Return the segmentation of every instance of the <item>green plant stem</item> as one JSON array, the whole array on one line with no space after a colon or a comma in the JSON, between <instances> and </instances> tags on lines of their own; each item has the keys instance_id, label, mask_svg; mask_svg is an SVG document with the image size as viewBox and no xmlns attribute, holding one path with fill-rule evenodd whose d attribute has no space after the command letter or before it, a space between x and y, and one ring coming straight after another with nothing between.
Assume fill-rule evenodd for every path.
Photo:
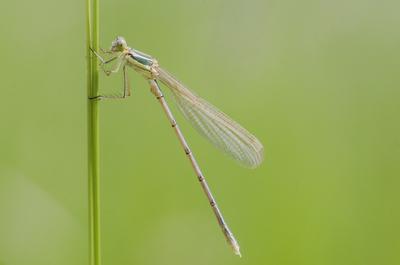
<instances>
[{"instance_id":1,"label":"green plant stem","mask_svg":"<svg viewBox=\"0 0 400 265\"><path fill-rule=\"evenodd\" d=\"M99 36L99 5L98 0L87 0L87 26L86 24L87 38L86 46L87 54L87 97L88 133L88 192L89 214L89 265L101 265L100 236L100 185L99 180L100 175L99 166L99 112L98 107L99 101L88 99L98 94L98 79L97 58L91 54L90 47L95 50L98 50Z\"/></svg>"}]
</instances>

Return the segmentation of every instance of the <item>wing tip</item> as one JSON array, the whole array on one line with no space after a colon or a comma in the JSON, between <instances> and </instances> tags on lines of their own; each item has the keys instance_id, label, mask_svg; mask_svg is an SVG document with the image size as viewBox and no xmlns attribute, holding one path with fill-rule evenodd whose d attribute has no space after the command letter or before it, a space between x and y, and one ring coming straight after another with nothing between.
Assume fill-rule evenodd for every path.
<instances>
[{"instance_id":1,"label":"wing tip","mask_svg":"<svg viewBox=\"0 0 400 265\"><path fill-rule=\"evenodd\" d=\"M240 164L247 168L252 169L254 169L260 166L264 160L264 149L262 145L260 144L259 148L254 152L254 156L253 156L249 159L243 160L239 160Z\"/></svg>"}]
</instances>

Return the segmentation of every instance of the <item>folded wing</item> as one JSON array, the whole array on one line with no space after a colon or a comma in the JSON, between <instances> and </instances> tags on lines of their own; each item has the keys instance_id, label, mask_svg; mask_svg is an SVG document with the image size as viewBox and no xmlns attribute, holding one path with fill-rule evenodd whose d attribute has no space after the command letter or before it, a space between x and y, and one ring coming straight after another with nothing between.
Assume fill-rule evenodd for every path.
<instances>
[{"instance_id":1,"label":"folded wing","mask_svg":"<svg viewBox=\"0 0 400 265\"><path fill-rule=\"evenodd\" d=\"M259 140L245 129L225 114L187 88L166 71L162 69L158 69L159 74L158 79L168 87L169 87L177 103L178 107L185 117L197 130L200 134L204 136L215 146L235 159L243 165L250 168L254 168L260 165L263 159L263 147Z\"/></svg>"}]
</instances>

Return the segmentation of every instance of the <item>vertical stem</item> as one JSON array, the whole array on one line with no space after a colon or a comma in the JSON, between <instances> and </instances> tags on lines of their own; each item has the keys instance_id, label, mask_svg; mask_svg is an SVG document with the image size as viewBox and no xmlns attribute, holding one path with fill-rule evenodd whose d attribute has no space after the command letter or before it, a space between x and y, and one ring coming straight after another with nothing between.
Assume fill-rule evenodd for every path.
<instances>
[{"instance_id":1,"label":"vertical stem","mask_svg":"<svg viewBox=\"0 0 400 265\"><path fill-rule=\"evenodd\" d=\"M86 45L87 55L87 97L88 137L88 192L89 214L89 265L101 265L100 238L100 198L99 167L99 124L98 107L99 101L88 99L98 94L98 80L97 57L92 55L89 47L95 50L98 50L99 36L99 9L98 0L87 0L87 19L86 23L87 39Z\"/></svg>"}]
</instances>

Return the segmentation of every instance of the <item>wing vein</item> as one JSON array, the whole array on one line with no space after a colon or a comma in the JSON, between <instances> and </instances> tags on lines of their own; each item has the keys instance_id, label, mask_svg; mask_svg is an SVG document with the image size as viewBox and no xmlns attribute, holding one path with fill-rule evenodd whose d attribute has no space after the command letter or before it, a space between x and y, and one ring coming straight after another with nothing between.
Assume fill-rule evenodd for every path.
<instances>
[{"instance_id":1,"label":"wing vein","mask_svg":"<svg viewBox=\"0 0 400 265\"><path fill-rule=\"evenodd\" d=\"M243 165L247 167L254 168L260 165L263 159L263 147L260 141L253 135L229 117L214 106L198 96L187 88L166 71L158 67L159 74L158 79L171 90L179 109L185 117L199 133L209 140L212 144L235 159Z\"/></svg>"}]
</instances>

